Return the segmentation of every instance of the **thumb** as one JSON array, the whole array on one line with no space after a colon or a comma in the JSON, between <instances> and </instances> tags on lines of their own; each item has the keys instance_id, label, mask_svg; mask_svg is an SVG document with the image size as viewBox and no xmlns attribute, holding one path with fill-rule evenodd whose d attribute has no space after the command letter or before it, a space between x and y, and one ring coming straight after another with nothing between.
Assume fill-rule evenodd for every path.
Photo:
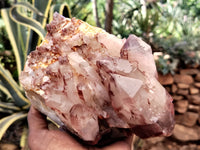
<instances>
[{"instance_id":1,"label":"thumb","mask_svg":"<svg viewBox=\"0 0 200 150\"><path fill-rule=\"evenodd\" d=\"M28 114L28 118L27 116L29 126L29 130L34 132L35 131L42 130L46 129L46 130L48 129L48 125L46 121L46 118L36 109L32 106L31 106L29 111Z\"/></svg>"}]
</instances>

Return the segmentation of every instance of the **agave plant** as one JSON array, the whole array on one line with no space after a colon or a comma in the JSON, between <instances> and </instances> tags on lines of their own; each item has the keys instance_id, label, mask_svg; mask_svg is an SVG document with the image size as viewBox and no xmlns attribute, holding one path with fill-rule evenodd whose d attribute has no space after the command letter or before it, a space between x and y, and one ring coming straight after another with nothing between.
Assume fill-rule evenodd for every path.
<instances>
[{"instance_id":1,"label":"agave plant","mask_svg":"<svg viewBox=\"0 0 200 150\"><path fill-rule=\"evenodd\" d=\"M56 11L62 14L66 17L71 17L71 13L69 8L66 3L62 4L52 4L52 0L45 1L39 0L33 0L32 4L25 2L21 2L17 3L10 8L4 9L1 10L1 14L5 24L6 28L15 57L17 68L18 76L19 76L24 66L27 56L30 52L36 48L36 47L42 40L45 36L46 32L45 27L49 20L50 22L55 11ZM18 80L14 80L12 75L9 71L5 69L2 63L0 63L0 92L7 96L3 99L0 99L0 113L4 113L9 114L5 117L0 119L0 140L1 140L6 131L9 127L12 124L16 121L21 119L25 119L30 106L30 102L25 96L24 91L20 84ZM21 147L24 147L24 142L26 138L24 138L27 132L22 132L24 135L22 136L20 144ZM24 125L24 131L28 128Z\"/></svg>"}]
</instances>

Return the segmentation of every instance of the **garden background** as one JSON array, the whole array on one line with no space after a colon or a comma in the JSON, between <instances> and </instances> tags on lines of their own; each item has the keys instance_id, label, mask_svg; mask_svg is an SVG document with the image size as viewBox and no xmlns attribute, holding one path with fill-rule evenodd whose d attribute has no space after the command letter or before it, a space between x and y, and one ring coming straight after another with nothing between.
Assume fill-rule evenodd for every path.
<instances>
[{"instance_id":1,"label":"garden background","mask_svg":"<svg viewBox=\"0 0 200 150\"><path fill-rule=\"evenodd\" d=\"M172 136L165 138L164 137L152 138L145 140L136 138L134 142L136 150L152 149L167 150L200 150L200 55L200 0L0 0L0 6L1 10L0 17L0 140L0 149L28 149L26 139L27 141L28 128L26 118L30 104L26 97L18 79L20 73L23 68L27 56L42 40L46 33L45 27L52 19L53 12L56 11L67 17L75 17L87 22L92 25L100 27L120 38L127 38L129 34L135 34L151 45L159 74L159 81L163 84L174 99L176 125Z\"/></svg>"}]
</instances>

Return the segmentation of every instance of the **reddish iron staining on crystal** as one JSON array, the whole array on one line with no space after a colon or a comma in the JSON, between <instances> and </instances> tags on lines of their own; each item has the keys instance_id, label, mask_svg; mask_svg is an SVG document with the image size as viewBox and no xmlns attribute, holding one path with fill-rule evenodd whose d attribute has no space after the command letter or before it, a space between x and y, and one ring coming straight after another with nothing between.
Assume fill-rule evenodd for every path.
<instances>
[{"instance_id":1,"label":"reddish iron staining on crystal","mask_svg":"<svg viewBox=\"0 0 200 150\"><path fill-rule=\"evenodd\" d=\"M119 39L113 35L107 33L103 30L99 28L93 27L82 21L74 18L68 20L55 12L53 21L47 27L48 32L44 41L29 55L23 72L21 73L20 80L25 89L27 96L35 107L60 125L65 127L85 141L95 144L99 141L104 134L113 130L118 133L125 135L132 133L144 138L161 135L167 136L170 135L174 127L174 111L171 97L157 80L157 73L150 46L134 35L130 35L127 39Z\"/></svg>"}]
</instances>

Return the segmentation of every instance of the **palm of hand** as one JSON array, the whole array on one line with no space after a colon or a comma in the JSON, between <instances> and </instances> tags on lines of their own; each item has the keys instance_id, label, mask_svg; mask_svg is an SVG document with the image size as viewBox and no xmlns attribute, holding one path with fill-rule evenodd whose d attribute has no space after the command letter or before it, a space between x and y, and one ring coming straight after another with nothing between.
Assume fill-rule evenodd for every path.
<instances>
[{"instance_id":1,"label":"palm of hand","mask_svg":"<svg viewBox=\"0 0 200 150\"><path fill-rule=\"evenodd\" d=\"M33 107L31 107L31 108L28 115L29 131L29 136L28 140L30 149L33 150L131 150L131 140L123 141L118 142L108 146L101 148L90 147L86 147L77 142L74 138L64 132L57 130L49 130L45 118Z\"/></svg>"}]
</instances>

